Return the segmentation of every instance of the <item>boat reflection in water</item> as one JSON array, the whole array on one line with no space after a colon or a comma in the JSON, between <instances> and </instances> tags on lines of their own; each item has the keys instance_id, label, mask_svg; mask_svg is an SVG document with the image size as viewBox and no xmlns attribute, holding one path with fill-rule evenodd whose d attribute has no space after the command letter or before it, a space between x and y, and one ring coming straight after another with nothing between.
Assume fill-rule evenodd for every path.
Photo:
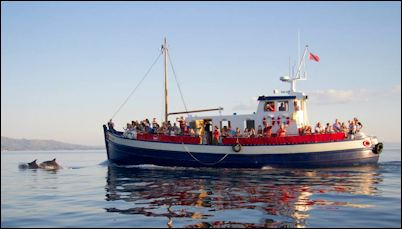
<instances>
[{"instance_id":1,"label":"boat reflection in water","mask_svg":"<svg viewBox=\"0 0 402 229\"><path fill-rule=\"evenodd\" d=\"M368 208L373 206L364 204L354 203L353 195L375 195L377 191L377 184L383 181L376 166L314 170L308 169L261 169L208 169L172 168L152 166L124 167L109 166L108 170L106 190L106 201L112 201L106 211L116 213L141 215L145 217L166 217L166 225L149 225L157 227L163 226L172 227L305 227L311 217L309 212L313 209L336 211L340 206L354 208Z\"/></svg>"}]
</instances>

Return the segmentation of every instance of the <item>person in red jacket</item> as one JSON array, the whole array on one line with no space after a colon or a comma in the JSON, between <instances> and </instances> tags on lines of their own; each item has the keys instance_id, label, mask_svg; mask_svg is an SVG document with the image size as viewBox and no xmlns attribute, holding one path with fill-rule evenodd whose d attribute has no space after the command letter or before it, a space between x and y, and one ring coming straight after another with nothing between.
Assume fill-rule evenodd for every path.
<instances>
[{"instance_id":1,"label":"person in red jacket","mask_svg":"<svg viewBox=\"0 0 402 229\"><path fill-rule=\"evenodd\" d=\"M218 127L216 126L215 125L215 129L213 133L213 142L214 144L218 144L220 139L220 132Z\"/></svg>"}]
</instances>

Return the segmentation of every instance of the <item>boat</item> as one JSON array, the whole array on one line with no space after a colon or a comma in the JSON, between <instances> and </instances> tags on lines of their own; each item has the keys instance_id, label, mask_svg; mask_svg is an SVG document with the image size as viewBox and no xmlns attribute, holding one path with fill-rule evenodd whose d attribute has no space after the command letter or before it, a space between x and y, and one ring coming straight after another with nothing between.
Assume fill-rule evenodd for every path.
<instances>
[{"instance_id":1,"label":"boat","mask_svg":"<svg viewBox=\"0 0 402 229\"><path fill-rule=\"evenodd\" d=\"M307 45L300 59L296 73L280 77L281 82L290 83L290 89L285 91L274 90L272 94L259 96L256 112L245 115L221 115L222 107L211 109L188 110L181 112L168 112L168 84L167 69L169 56L166 37L159 53L164 56L165 83L165 114L164 119L167 123L169 116L187 114L185 121L189 126L197 131L197 135L180 135L172 136L164 134L136 133L128 137L122 132L103 124L104 137L108 161L118 165L132 165L151 164L161 166L195 167L238 168L312 168L367 165L376 164L383 149L383 143L379 142L377 137L366 135L361 131L348 134L343 132L327 133L303 133L303 128L310 125L307 114L308 94L296 90L296 81L301 80L306 80L306 73L302 71L307 54L309 52L309 59L319 61L319 57L311 53ZM223 138L219 137L219 141L211 142L213 131L211 127L215 127L219 129L240 127L249 129L258 127L261 125L270 126L272 133L276 133L281 128L286 128L286 136L281 136L273 134L268 137L261 136L255 137L228 136ZM219 111L219 115L197 116L191 115L195 112Z\"/></svg>"}]
</instances>

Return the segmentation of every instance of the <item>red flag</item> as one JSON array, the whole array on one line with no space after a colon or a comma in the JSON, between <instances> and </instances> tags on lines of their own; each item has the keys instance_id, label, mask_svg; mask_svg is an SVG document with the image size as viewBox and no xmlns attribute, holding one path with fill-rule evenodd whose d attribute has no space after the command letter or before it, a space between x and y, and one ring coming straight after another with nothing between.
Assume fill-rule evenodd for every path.
<instances>
[{"instance_id":1,"label":"red flag","mask_svg":"<svg viewBox=\"0 0 402 229\"><path fill-rule=\"evenodd\" d=\"M320 60L319 56L315 55L310 52L309 55L309 59L311 60L315 60L313 61L319 62Z\"/></svg>"}]
</instances>

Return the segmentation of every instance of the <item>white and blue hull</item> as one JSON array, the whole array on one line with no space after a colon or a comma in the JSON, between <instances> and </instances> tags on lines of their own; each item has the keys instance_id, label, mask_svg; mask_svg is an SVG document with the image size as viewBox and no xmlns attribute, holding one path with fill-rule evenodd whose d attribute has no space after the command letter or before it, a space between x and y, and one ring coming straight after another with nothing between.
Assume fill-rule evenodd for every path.
<instances>
[{"instance_id":1,"label":"white and blue hull","mask_svg":"<svg viewBox=\"0 0 402 229\"><path fill-rule=\"evenodd\" d=\"M363 145L364 139L356 140L348 140L335 142L287 145L271 145L243 146L240 152L234 152L231 146L170 143L135 140L123 138L108 131L105 129L105 141L109 161L121 165L128 165L151 164L163 166L208 167L242 168L283 167L314 168L319 167L352 166L358 165L375 164L378 162L379 154L373 150L374 145L378 143L376 139L371 138L372 144L368 147Z\"/></svg>"}]
</instances>

